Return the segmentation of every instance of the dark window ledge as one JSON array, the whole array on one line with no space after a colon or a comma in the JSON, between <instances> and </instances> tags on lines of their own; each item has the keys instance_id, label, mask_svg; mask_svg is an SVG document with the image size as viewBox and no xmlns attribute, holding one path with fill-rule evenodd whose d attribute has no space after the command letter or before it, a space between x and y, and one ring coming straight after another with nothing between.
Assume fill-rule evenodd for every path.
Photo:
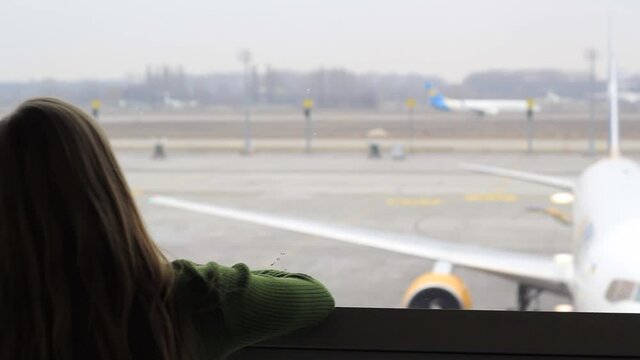
<instances>
[{"instance_id":1,"label":"dark window ledge","mask_svg":"<svg viewBox=\"0 0 640 360\"><path fill-rule=\"evenodd\" d=\"M592 357L599 358L640 358L640 314L570 313L491 311L455 311L353 308L338 308L326 321L316 327L262 343L243 350L234 355L232 359L404 359L424 358L429 354L429 359L487 359L491 358L518 359L556 358L560 356L564 359Z\"/></svg>"}]
</instances>

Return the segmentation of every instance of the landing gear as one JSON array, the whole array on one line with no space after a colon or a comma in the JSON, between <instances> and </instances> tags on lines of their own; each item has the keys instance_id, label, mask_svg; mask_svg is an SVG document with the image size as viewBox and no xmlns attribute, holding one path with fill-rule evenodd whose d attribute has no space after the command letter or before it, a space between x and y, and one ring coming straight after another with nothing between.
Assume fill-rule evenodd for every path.
<instances>
[{"instance_id":1,"label":"landing gear","mask_svg":"<svg viewBox=\"0 0 640 360\"><path fill-rule=\"evenodd\" d=\"M538 288L522 284L518 284L518 309L521 311L525 311L530 310L530 307L533 301L536 301L542 292L542 290Z\"/></svg>"}]
</instances>

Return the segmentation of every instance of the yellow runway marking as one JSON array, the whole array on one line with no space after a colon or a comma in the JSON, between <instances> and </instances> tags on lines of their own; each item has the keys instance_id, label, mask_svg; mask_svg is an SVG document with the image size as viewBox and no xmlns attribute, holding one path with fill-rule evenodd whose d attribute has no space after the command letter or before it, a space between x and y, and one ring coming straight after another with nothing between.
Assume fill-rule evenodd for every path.
<instances>
[{"instance_id":1,"label":"yellow runway marking","mask_svg":"<svg viewBox=\"0 0 640 360\"><path fill-rule=\"evenodd\" d=\"M518 200L518 196L514 194L504 193L474 193L472 194L466 194L463 200L470 202L514 202Z\"/></svg>"},{"instance_id":2,"label":"yellow runway marking","mask_svg":"<svg viewBox=\"0 0 640 360\"><path fill-rule=\"evenodd\" d=\"M419 197L415 198L411 197L407 197L405 198L387 198L385 203L389 206L398 206L413 207L434 206L442 204L442 200L438 198L433 198Z\"/></svg>"}]
</instances>

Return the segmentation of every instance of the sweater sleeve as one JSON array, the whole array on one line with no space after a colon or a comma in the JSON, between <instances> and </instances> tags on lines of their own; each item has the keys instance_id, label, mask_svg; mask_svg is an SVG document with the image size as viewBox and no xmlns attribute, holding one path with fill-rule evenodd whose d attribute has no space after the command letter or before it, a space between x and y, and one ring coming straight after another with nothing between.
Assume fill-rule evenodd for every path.
<instances>
[{"instance_id":1,"label":"sweater sleeve","mask_svg":"<svg viewBox=\"0 0 640 360\"><path fill-rule=\"evenodd\" d=\"M222 280L226 287L222 301L222 310L230 340L228 350L233 351L241 347L302 328L314 325L324 319L334 309L334 299L323 285L309 276L302 274L290 273L274 270L267 270L250 272L245 264L237 264L230 268L226 268L222 273Z\"/></svg>"},{"instance_id":2,"label":"sweater sleeve","mask_svg":"<svg viewBox=\"0 0 640 360\"><path fill-rule=\"evenodd\" d=\"M334 308L334 300L326 288L308 275L272 270L250 271L246 265L242 264L226 267L213 263L198 265L181 260L179 264L174 261L174 266L180 265L180 273L185 275L190 274L186 293L191 300L192 317L200 338L207 353L223 355L248 345L302 328L314 325L324 319Z\"/></svg>"}]
</instances>

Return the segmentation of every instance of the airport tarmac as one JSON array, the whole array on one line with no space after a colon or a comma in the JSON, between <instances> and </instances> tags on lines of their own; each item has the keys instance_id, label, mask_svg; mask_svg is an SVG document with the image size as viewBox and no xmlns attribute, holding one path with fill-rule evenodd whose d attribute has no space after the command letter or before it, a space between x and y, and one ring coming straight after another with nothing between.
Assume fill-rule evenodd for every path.
<instances>
[{"instance_id":1,"label":"airport tarmac","mask_svg":"<svg viewBox=\"0 0 640 360\"><path fill-rule=\"evenodd\" d=\"M465 161L571 177L596 159L579 155L542 155L457 153L415 154L402 161L395 161L386 156L380 159L371 159L357 153L326 153L306 155L299 153L261 153L250 156L228 153L202 152L175 152L163 160L151 160L148 152L119 151L118 156L152 235L171 258L187 258L199 262L215 261L227 265L244 262L254 269L274 268L311 274L326 284L334 295L338 306L399 307L405 290L414 278L431 269L432 262L420 258L239 222L148 204L148 196L160 194L201 202L311 219L328 223L340 223L428 236L448 241L470 243L548 255L569 251L571 229L552 218L530 208L551 206L549 198L554 190L542 186L466 172L458 168L458 162ZM512 281L469 269L457 268L454 272L462 277L471 291L475 309L513 309L516 303L516 284ZM568 299L549 294L542 294L538 309L549 310L558 304L569 303ZM559 206L562 211L571 212L568 206Z\"/></svg>"}]
</instances>

